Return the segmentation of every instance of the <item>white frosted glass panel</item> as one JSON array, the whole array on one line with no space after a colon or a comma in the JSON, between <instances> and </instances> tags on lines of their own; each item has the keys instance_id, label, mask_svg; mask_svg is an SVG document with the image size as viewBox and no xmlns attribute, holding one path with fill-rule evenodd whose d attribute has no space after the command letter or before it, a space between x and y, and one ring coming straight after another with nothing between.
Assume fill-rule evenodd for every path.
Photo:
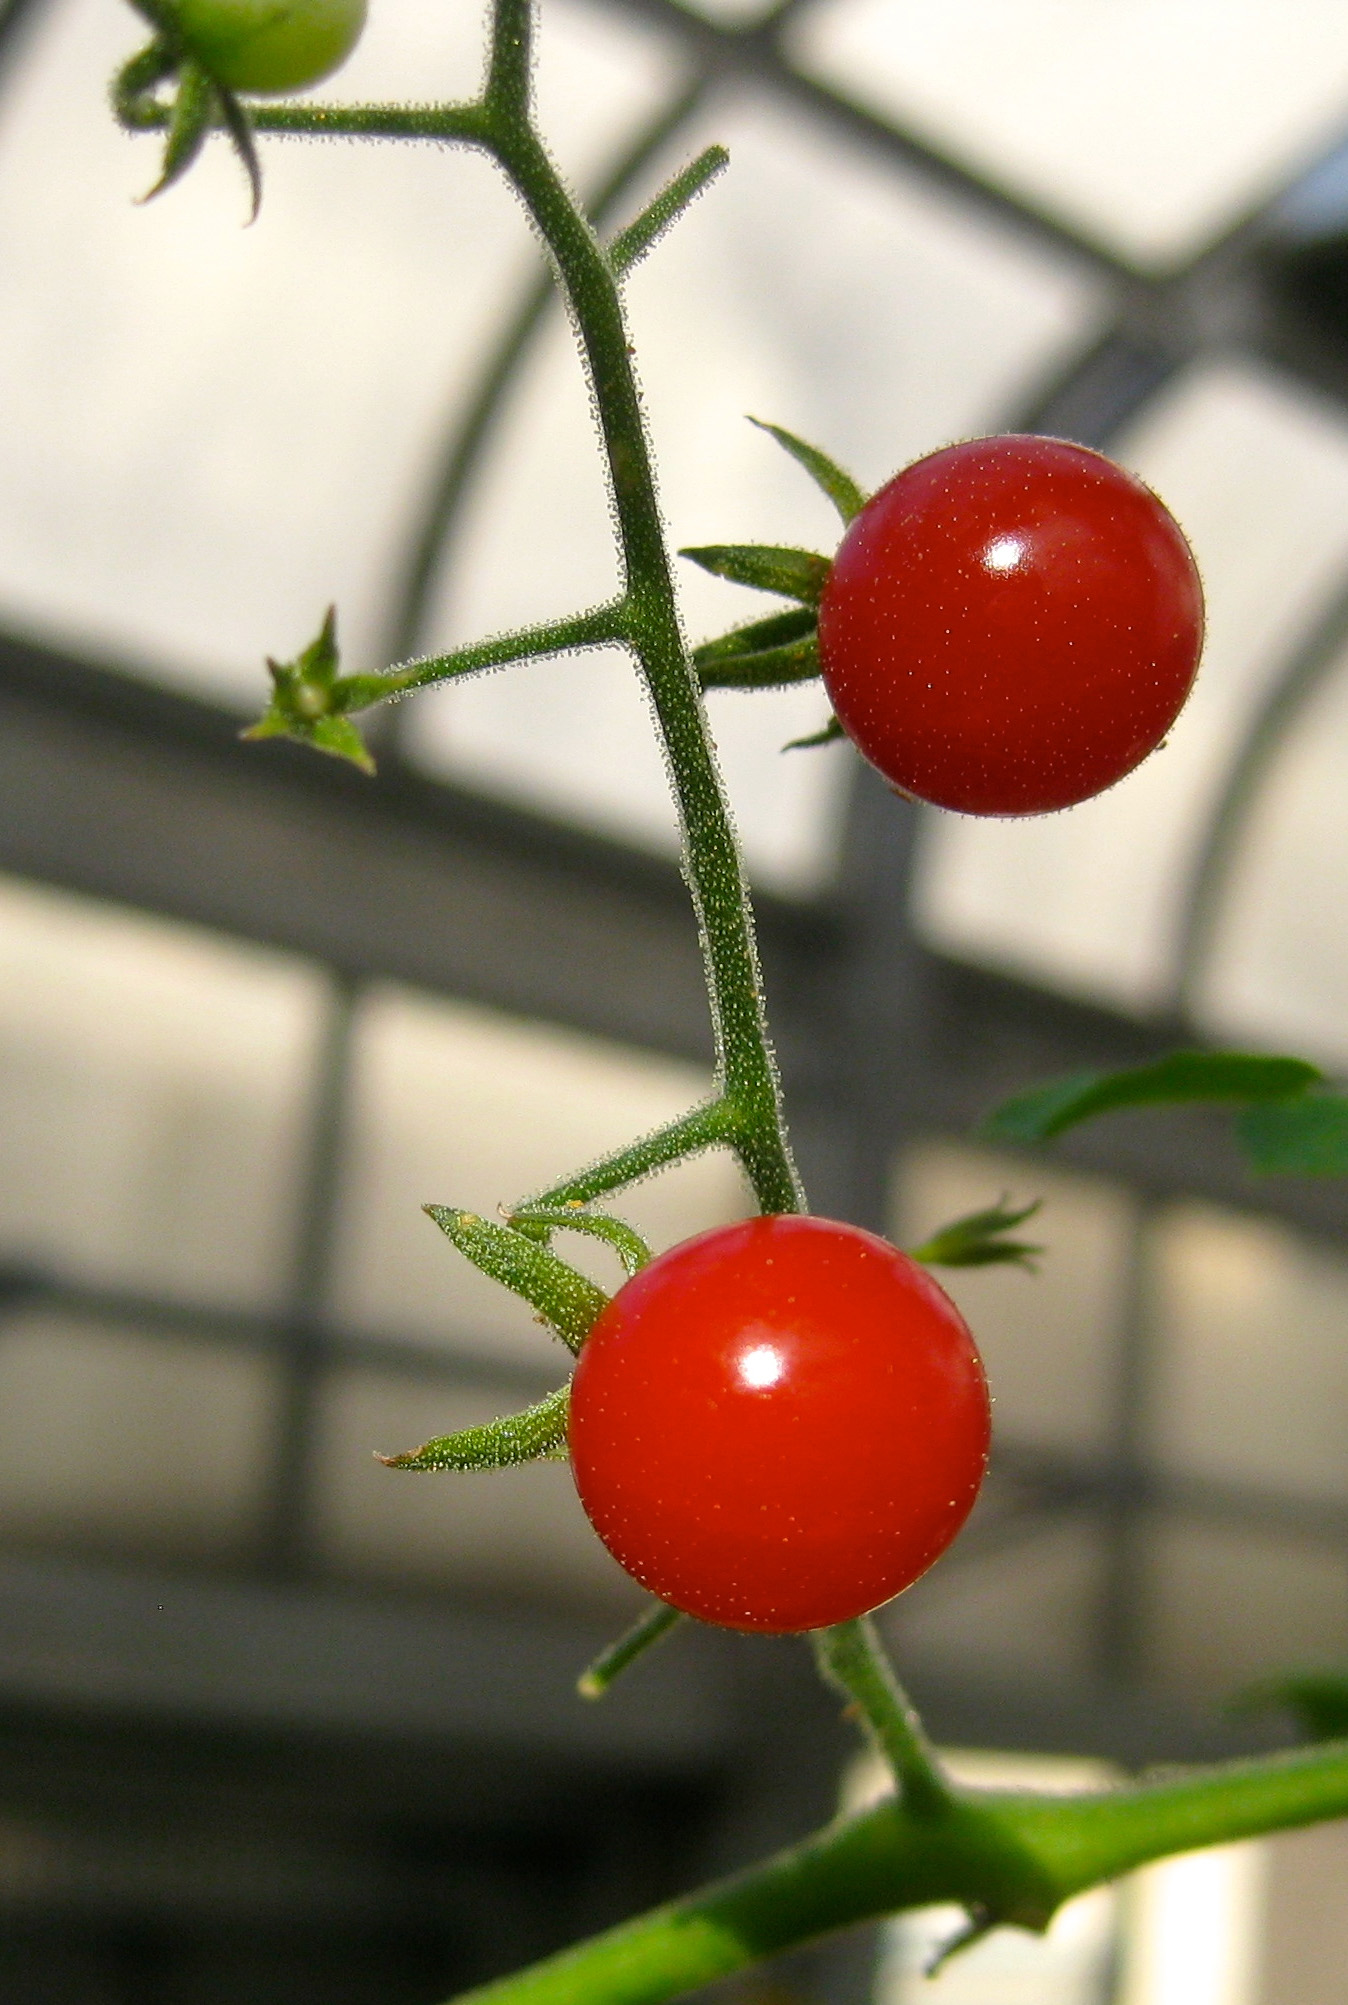
<instances>
[{"instance_id":1,"label":"white frosted glass panel","mask_svg":"<svg viewBox=\"0 0 1348 2005\"><path fill-rule=\"evenodd\" d=\"M1271 1222L1240 1220L1194 1204L1178 1211L1158 1230L1155 1245L1156 1380L1150 1422L1153 1451L1167 1469L1298 1495L1342 1500L1348 1489L1348 1263L1298 1240L1290 1231Z\"/></svg>"},{"instance_id":2,"label":"white frosted glass panel","mask_svg":"<svg viewBox=\"0 0 1348 2005\"><path fill-rule=\"evenodd\" d=\"M1213 947L1198 987L1197 1014L1218 1037L1285 1044L1340 1068L1348 1064L1348 937L1339 917L1348 907L1348 660L1347 655L1297 721L1270 767L1250 813L1232 863Z\"/></svg>"},{"instance_id":3,"label":"white frosted glass panel","mask_svg":"<svg viewBox=\"0 0 1348 2005\"><path fill-rule=\"evenodd\" d=\"M60 894L0 880L0 1258L29 1259L96 1280L245 1304L272 1302L288 1285L295 1198L322 986L308 970L275 955Z\"/></svg>"},{"instance_id":4,"label":"white frosted glass panel","mask_svg":"<svg viewBox=\"0 0 1348 2005\"><path fill-rule=\"evenodd\" d=\"M1047 1248L1035 1274L1008 1267L940 1271L939 1279L969 1321L988 1371L994 1398L994 1432L1008 1446L1038 1447L1088 1455L1108 1445L1117 1393L1116 1337L1131 1240L1131 1207L1120 1192L1088 1178L952 1144L932 1142L908 1151L896 1175L893 1231L900 1244L916 1245L952 1220L995 1203L1009 1193L1017 1205L1041 1197L1044 1207L1014 1235Z\"/></svg>"},{"instance_id":5,"label":"white frosted glass panel","mask_svg":"<svg viewBox=\"0 0 1348 2005\"><path fill-rule=\"evenodd\" d=\"M809 68L1072 226L1137 261L1163 264L1190 254L1336 136L1348 98L1348 20L1334 0L1129 0L1092 5L1075 0L828 0L803 14L794 29L795 51Z\"/></svg>"},{"instance_id":6,"label":"white frosted glass panel","mask_svg":"<svg viewBox=\"0 0 1348 2005\"><path fill-rule=\"evenodd\" d=\"M1126 1008L1147 1009L1167 999L1188 876L1244 730L1303 629L1337 584L1348 559L1348 426L1335 412L1268 372L1229 362L1196 368L1153 406L1115 451L1163 496L1191 537L1208 596L1208 638L1195 692L1164 747L1113 790L1064 814L1006 822L933 814L928 823L917 893L919 921L930 939L958 955L987 960Z\"/></svg>"},{"instance_id":7,"label":"white frosted glass panel","mask_svg":"<svg viewBox=\"0 0 1348 2005\"><path fill-rule=\"evenodd\" d=\"M0 316L0 617L255 708L264 693L263 655L290 656L313 635L326 603L336 599L349 663L373 666L394 564L429 466L446 401L475 368L484 342L538 255L517 205L486 161L461 149L262 142L266 190L259 222L245 230L246 191L229 151L216 141L182 184L145 209L133 203L155 177L156 145L120 134L105 105L108 75L148 34L129 13L96 0L62 0L42 20L7 82L0 141L0 235L7 277ZM559 2L548 7L539 86L562 164L582 175L650 110L664 63L649 37ZM461 95L477 86L482 25L477 8L376 7L368 33L332 93L359 97Z\"/></svg>"},{"instance_id":8,"label":"white frosted glass panel","mask_svg":"<svg viewBox=\"0 0 1348 2005\"><path fill-rule=\"evenodd\" d=\"M357 1046L354 1126L339 1239L338 1314L378 1330L443 1338L480 1349L502 1347L562 1376L567 1355L535 1324L525 1304L475 1270L420 1211L425 1202L438 1202L495 1217L500 1207L675 1118L708 1095L711 1080L696 1069L460 1005L389 990L364 1006ZM659 1248L752 1208L733 1160L723 1151L703 1155L617 1196L609 1207L631 1221ZM613 1259L579 1235L570 1235L563 1254L613 1288L621 1277Z\"/></svg>"},{"instance_id":9,"label":"white frosted glass panel","mask_svg":"<svg viewBox=\"0 0 1348 2005\"><path fill-rule=\"evenodd\" d=\"M256 1532L272 1428L273 1372L267 1361L221 1348L116 1330L84 1328L54 1315L25 1313L0 1327L0 1519L7 1539L53 1539L184 1554L237 1550Z\"/></svg>"},{"instance_id":10,"label":"white frosted glass panel","mask_svg":"<svg viewBox=\"0 0 1348 2005\"><path fill-rule=\"evenodd\" d=\"M834 548L841 529L829 505L773 442L744 422L748 411L816 440L873 486L925 449L998 424L1038 377L1094 326L1102 295L1075 267L1037 253L903 176L759 103L727 100L684 136L666 169L715 137L729 143L731 167L632 276L627 289L664 502L676 545L756 539ZM612 534L587 396L567 331L558 320L529 366L476 496L432 634L445 644L598 601L617 586ZM663 768L633 675L615 653L514 670L440 694L407 712L412 746L436 769L667 850L676 839ZM818 728L828 712L818 689L715 699L714 723L751 869L762 884L806 894L827 880L835 859L841 794L851 757L844 747L781 755L784 740ZM683 562L678 577L690 631L701 637L762 614L778 603L716 581Z\"/></svg>"},{"instance_id":11,"label":"white frosted glass panel","mask_svg":"<svg viewBox=\"0 0 1348 2005\"><path fill-rule=\"evenodd\" d=\"M1075 1680L1090 1676L1097 1647L1095 1628L1102 1595L1104 1544L1097 1526L1083 1515L1071 1520L1048 1522L998 1552L961 1554L958 1542L948 1560L941 1562L894 1603L884 1621L901 1658L908 1652L937 1664L977 1668L978 1677L1004 1678L1031 1689L1050 1678Z\"/></svg>"},{"instance_id":12,"label":"white frosted glass panel","mask_svg":"<svg viewBox=\"0 0 1348 2005\"><path fill-rule=\"evenodd\" d=\"M1145 1580L1146 1617L1140 1641L1148 1675L1161 1685L1203 1700L1230 1695L1254 1680L1308 1664L1341 1662L1348 1653L1348 1567L1337 1552L1275 1535L1207 1524L1159 1523L1153 1528Z\"/></svg>"},{"instance_id":13,"label":"white frosted glass panel","mask_svg":"<svg viewBox=\"0 0 1348 2005\"><path fill-rule=\"evenodd\" d=\"M482 1422L519 1405L518 1393L469 1392L354 1370L332 1378L322 1397L315 1516L318 1550L330 1566L355 1573L468 1589L490 1597L522 1596L596 1605L616 1612L638 1611L643 1596L602 1547L581 1511L568 1466L550 1462L473 1474L393 1472L376 1461L372 1451L390 1453L442 1433Z\"/></svg>"}]
</instances>

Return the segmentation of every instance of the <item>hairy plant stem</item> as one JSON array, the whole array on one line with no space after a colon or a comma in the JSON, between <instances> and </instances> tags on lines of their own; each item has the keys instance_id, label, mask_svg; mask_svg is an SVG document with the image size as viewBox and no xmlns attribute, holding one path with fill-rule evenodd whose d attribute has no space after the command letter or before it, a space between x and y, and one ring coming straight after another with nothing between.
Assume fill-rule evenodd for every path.
<instances>
[{"instance_id":1,"label":"hairy plant stem","mask_svg":"<svg viewBox=\"0 0 1348 2005\"><path fill-rule=\"evenodd\" d=\"M528 101L530 0L497 0L486 98L486 143L520 193L553 257L574 316L595 399L619 527L627 639L647 685L668 760L683 830L686 875L700 928L720 1077L734 1118L732 1140L762 1209L780 1213L804 1209L804 1198L787 1145L775 1067L771 1055L747 890L696 676L681 632L662 519L631 357L617 273L590 225L573 204L531 121Z\"/></svg>"},{"instance_id":2,"label":"hairy plant stem","mask_svg":"<svg viewBox=\"0 0 1348 2005\"><path fill-rule=\"evenodd\" d=\"M1065 1797L956 1789L939 1813L918 1814L900 1798L836 1823L735 1878L658 1909L535 1966L466 1994L456 2005L653 2005L837 1930L911 1907L957 1902L986 1920L1042 1930L1064 1899L1159 1857L1348 1813L1348 1749L1342 1745L1229 1765L1089 1796Z\"/></svg>"},{"instance_id":3,"label":"hairy plant stem","mask_svg":"<svg viewBox=\"0 0 1348 2005\"><path fill-rule=\"evenodd\" d=\"M889 1765L908 1811L916 1820L945 1813L954 1800L954 1789L944 1774L915 1709L895 1677L869 1618L862 1618L816 1632L813 1639L820 1669L825 1679L846 1695L861 1716L877 1748Z\"/></svg>"}]
</instances>

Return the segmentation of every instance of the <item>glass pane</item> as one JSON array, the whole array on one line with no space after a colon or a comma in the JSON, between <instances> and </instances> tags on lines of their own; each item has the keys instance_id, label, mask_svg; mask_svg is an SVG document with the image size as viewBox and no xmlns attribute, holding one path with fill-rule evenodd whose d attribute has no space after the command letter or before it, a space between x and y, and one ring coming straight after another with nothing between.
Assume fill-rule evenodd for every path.
<instances>
[{"instance_id":1,"label":"glass pane","mask_svg":"<svg viewBox=\"0 0 1348 2005\"><path fill-rule=\"evenodd\" d=\"M1348 423L1265 369L1216 362L1194 369L1153 405L1115 450L1164 497L1192 537L1208 599L1208 640L1196 690L1164 748L1110 792L1064 814L1005 823L942 815L929 821L916 903L920 924L935 943L958 955L994 961L1055 985L1140 1011L1165 1004L1172 983L1188 876L1243 733L1290 650L1339 582L1348 563Z\"/></svg>"},{"instance_id":2,"label":"glass pane","mask_svg":"<svg viewBox=\"0 0 1348 2005\"><path fill-rule=\"evenodd\" d=\"M148 31L129 14L94 0L60 0L45 8L8 79L0 140L0 220L8 279L0 305L0 605L7 620L256 709L264 693L263 656L289 657L313 635L325 605L337 598L349 664L375 666L393 561L436 445L441 408L475 366L482 342L538 255L518 206L485 161L460 149L263 144L266 194L258 225L245 230L246 195L236 163L217 142L180 188L145 209L133 203L155 177L154 142L128 143L106 110L106 81ZM645 113L674 72L651 33L558 2L548 7L539 84L556 150L567 171L583 176ZM368 33L332 89L358 97L471 93L481 73L481 22L476 8L376 7Z\"/></svg>"},{"instance_id":3,"label":"glass pane","mask_svg":"<svg viewBox=\"0 0 1348 2005\"><path fill-rule=\"evenodd\" d=\"M1272 1223L1234 1218L1195 1204L1178 1210L1157 1230L1154 1245L1155 1371L1150 1426L1154 1454L1173 1473L1239 1483L1290 1496L1348 1499L1348 1262Z\"/></svg>"},{"instance_id":4,"label":"glass pane","mask_svg":"<svg viewBox=\"0 0 1348 2005\"><path fill-rule=\"evenodd\" d=\"M972 1543L977 1517L970 1529L971 1547L966 1555L957 1543L950 1557L901 1596L884 1618L895 1638L900 1660L909 1653L953 1677L976 1665L978 1677L1034 1685L1050 1678L1075 1680L1090 1676L1096 1660L1095 1621L1101 1602L1106 1544L1097 1526L1083 1518L1044 1522L1004 1550L979 1553Z\"/></svg>"},{"instance_id":5,"label":"glass pane","mask_svg":"<svg viewBox=\"0 0 1348 2005\"><path fill-rule=\"evenodd\" d=\"M638 1610L644 1596L599 1543L580 1509L568 1467L555 1462L477 1474L410 1473L387 1470L373 1459L375 1452L393 1452L518 1407L518 1394L441 1387L369 1371L344 1371L326 1385L320 1404L320 1444L315 1512L318 1550L330 1565L349 1572L459 1587L489 1597L519 1596L598 1605L622 1613Z\"/></svg>"},{"instance_id":6,"label":"glass pane","mask_svg":"<svg viewBox=\"0 0 1348 2005\"><path fill-rule=\"evenodd\" d=\"M110 1283L247 1305L273 1302L289 1283L294 1192L310 1095L309 1071L323 993L319 976L280 956L51 891L0 880L0 1256Z\"/></svg>"},{"instance_id":7,"label":"glass pane","mask_svg":"<svg viewBox=\"0 0 1348 2005\"><path fill-rule=\"evenodd\" d=\"M732 166L634 275L627 286L665 506L677 545L748 539L834 547L840 528L832 509L773 442L745 422L746 411L792 427L877 484L920 451L999 422L1043 373L1087 337L1102 302L1095 283L868 157L813 133L798 117L746 100L718 103L681 139L666 168L713 138L728 142ZM560 319L528 369L478 495L433 633L446 643L601 600L617 584L611 532L586 390ZM583 656L480 680L408 710L413 745L432 768L669 851L676 840L665 775L636 682L618 655ZM778 756L784 741L819 727L828 712L817 689L716 699L715 724L751 869L761 882L792 894L815 891L832 870L848 755L843 749ZM766 611L764 600L682 564L679 577L690 630L701 637Z\"/></svg>"},{"instance_id":8,"label":"glass pane","mask_svg":"<svg viewBox=\"0 0 1348 2005\"><path fill-rule=\"evenodd\" d=\"M1337 135L1348 93L1348 21L1331 0L1305 0L1290 10L1278 0L1128 0L1128 4L1084 7L1075 0L829 0L800 17L795 46L812 69L1078 230L1143 263L1168 263L1192 254Z\"/></svg>"},{"instance_id":9,"label":"glass pane","mask_svg":"<svg viewBox=\"0 0 1348 2005\"><path fill-rule=\"evenodd\" d=\"M170 1555L229 1554L246 1548L256 1530L267 1457L272 1440L273 1368L265 1359L204 1344L88 1326L53 1314L25 1312L0 1326L0 1513L8 1541L70 1541L100 1549L134 1550Z\"/></svg>"},{"instance_id":10,"label":"glass pane","mask_svg":"<svg viewBox=\"0 0 1348 2005\"><path fill-rule=\"evenodd\" d=\"M1233 862L1212 952L1198 989L1198 1015L1217 1038L1282 1044L1340 1066L1348 1059L1348 947L1342 926L1326 921L1348 902L1348 792L1343 783L1348 754L1348 658L1346 654L1314 700L1307 705L1271 766L1249 816Z\"/></svg>"},{"instance_id":11,"label":"glass pane","mask_svg":"<svg viewBox=\"0 0 1348 2005\"><path fill-rule=\"evenodd\" d=\"M473 1269L420 1211L428 1200L477 1210L485 1215L686 1111L710 1091L710 1079L687 1067L465 1006L388 989L364 1005L358 1034L354 1130L339 1239L336 1302L338 1316L379 1332L437 1338L481 1352L502 1348L560 1376L565 1357L517 1299ZM612 1206L660 1247L752 1208L731 1157L720 1151L696 1159L624 1193ZM612 1287L620 1274L611 1255L573 1234L564 1254Z\"/></svg>"},{"instance_id":12,"label":"glass pane","mask_svg":"<svg viewBox=\"0 0 1348 2005\"><path fill-rule=\"evenodd\" d=\"M1253 1680L1280 1671L1348 1658L1348 1566L1338 1554L1271 1533L1157 1519L1150 1533L1146 1572L1142 1659L1152 1679L1196 1699L1228 1696Z\"/></svg>"},{"instance_id":13,"label":"glass pane","mask_svg":"<svg viewBox=\"0 0 1348 2005\"><path fill-rule=\"evenodd\" d=\"M896 1179L893 1234L902 1244L918 1244L941 1226L1010 1195L1019 1204L1041 1196L1044 1208L1015 1234L1047 1249L1036 1273L1004 1267L937 1271L941 1284L957 1302L974 1333L993 1385L995 1434L1009 1446L1057 1449L1085 1455L1109 1446L1116 1389L1115 1341L1131 1243L1131 1205L1119 1191L1093 1180L951 1143L929 1142L906 1152Z\"/></svg>"}]
</instances>

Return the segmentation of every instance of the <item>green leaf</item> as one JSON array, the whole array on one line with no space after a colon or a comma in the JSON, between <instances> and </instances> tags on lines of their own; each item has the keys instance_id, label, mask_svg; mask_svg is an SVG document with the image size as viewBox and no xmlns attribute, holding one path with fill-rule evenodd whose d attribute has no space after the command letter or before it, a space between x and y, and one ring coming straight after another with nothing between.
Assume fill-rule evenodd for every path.
<instances>
[{"instance_id":1,"label":"green leaf","mask_svg":"<svg viewBox=\"0 0 1348 2005\"><path fill-rule=\"evenodd\" d=\"M473 1213L429 1204L423 1208L453 1243L474 1265L528 1302L573 1352L577 1352L609 1297L536 1239Z\"/></svg>"},{"instance_id":2,"label":"green leaf","mask_svg":"<svg viewBox=\"0 0 1348 2005\"><path fill-rule=\"evenodd\" d=\"M857 483L826 454L785 429L750 416L749 422L768 433L808 472L838 511L844 523L849 524L865 505L867 497Z\"/></svg>"},{"instance_id":3,"label":"green leaf","mask_svg":"<svg viewBox=\"0 0 1348 2005\"><path fill-rule=\"evenodd\" d=\"M843 727L836 716L831 716L826 724L818 731L786 742L781 749L785 752L794 749L812 749L838 740L846 735Z\"/></svg>"},{"instance_id":4,"label":"green leaf","mask_svg":"<svg viewBox=\"0 0 1348 2005\"><path fill-rule=\"evenodd\" d=\"M1327 1093L1252 1106L1238 1118L1235 1132L1255 1171L1261 1174L1287 1174L1307 1176L1335 1176L1348 1174L1348 1097Z\"/></svg>"},{"instance_id":5,"label":"green leaf","mask_svg":"<svg viewBox=\"0 0 1348 2005\"><path fill-rule=\"evenodd\" d=\"M290 665L267 660L273 683L273 698L263 717L240 734L244 739L288 738L348 761L373 774L375 764L357 728L344 713L371 701L371 687L378 689L382 679L368 676L339 677L335 608L329 608L318 635Z\"/></svg>"},{"instance_id":6,"label":"green leaf","mask_svg":"<svg viewBox=\"0 0 1348 2005\"><path fill-rule=\"evenodd\" d=\"M728 545L687 547L679 552L712 574L757 589L796 599L811 607L817 607L831 568L830 560L807 550L784 546Z\"/></svg>"},{"instance_id":7,"label":"green leaf","mask_svg":"<svg viewBox=\"0 0 1348 2005\"><path fill-rule=\"evenodd\" d=\"M570 1386L562 1386L525 1410L427 1442L422 1447L393 1456L376 1456L388 1468L419 1471L495 1469L538 1459L565 1459Z\"/></svg>"},{"instance_id":8,"label":"green leaf","mask_svg":"<svg viewBox=\"0 0 1348 2005\"><path fill-rule=\"evenodd\" d=\"M1047 1140L1078 1123L1110 1111L1140 1106L1202 1102L1233 1104L1288 1099L1322 1078L1317 1068L1300 1059L1235 1053L1178 1052L1152 1062L1117 1072L1083 1071L1004 1101L981 1125L981 1133L990 1139L1029 1142Z\"/></svg>"},{"instance_id":9,"label":"green leaf","mask_svg":"<svg viewBox=\"0 0 1348 2005\"><path fill-rule=\"evenodd\" d=\"M1348 1738L1348 1674L1333 1672L1294 1673L1264 1681L1238 1694L1230 1703L1230 1710L1239 1714L1256 1714L1282 1710L1292 1715L1303 1739L1314 1742Z\"/></svg>"},{"instance_id":10,"label":"green leaf","mask_svg":"<svg viewBox=\"0 0 1348 2005\"><path fill-rule=\"evenodd\" d=\"M1006 1263L1020 1265L1033 1272L1035 1259L1046 1250L1040 1245L1011 1240L1003 1236L1040 1211L1042 1199L1013 1210L1005 1197L995 1206L969 1214L947 1225L911 1251L911 1258L930 1265L961 1267Z\"/></svg>"}]
</instances>

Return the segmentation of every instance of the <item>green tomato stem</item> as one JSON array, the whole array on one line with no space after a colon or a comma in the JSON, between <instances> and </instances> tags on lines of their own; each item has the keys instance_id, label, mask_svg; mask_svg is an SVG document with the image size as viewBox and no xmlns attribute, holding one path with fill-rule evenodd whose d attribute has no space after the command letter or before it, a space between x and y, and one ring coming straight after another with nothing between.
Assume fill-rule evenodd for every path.
<instances>
[{"instance_id":1,"label":"green tomato stem","mask_svg":"<svg viewBox=\"0 0 1348 2005\"><path fill-rule=\"evenodd\" d=\"M1064 1899L1155 1859L1348 1813L1348 1749L1341 1745L1204 1770L1093 1795L1067 1797L957 1790L942 1812L920 1815L898 1799L839 1822L736 1877L670 1904L511 1976L465 1994L456 2005L653 2005L843 1928L914 1907L955 1902L990 1920L1041 1930Z\"/></svg>"},{"instance_id":2,"label":"green tomato stem","mask_svg":"<svg viewBox=\"0 0 1348 2005\"><path fill-rule=\"evenodd\" d=\"M931 1817L947 1810L955 1795L913 1706L897 1680L869 1618L864 1617L815 1632L812 1638L822 1675L853 1702L894 1775L907 1809L916 1818Z\"/></svg>"},{"instance_id":3,"label":"green tomato stem","mask_svg":"<svg viewBox=\"0 0 1348 2005\"><path fill-rule=\"evenodd\" d=\"M623 1671L685 1618L680 1611L664 1603L657 1602L620 1637L593 1660L577 1681L577 1690L582 1697L593 1700L603 1696Z\"/></svg>"}]
</instances>

